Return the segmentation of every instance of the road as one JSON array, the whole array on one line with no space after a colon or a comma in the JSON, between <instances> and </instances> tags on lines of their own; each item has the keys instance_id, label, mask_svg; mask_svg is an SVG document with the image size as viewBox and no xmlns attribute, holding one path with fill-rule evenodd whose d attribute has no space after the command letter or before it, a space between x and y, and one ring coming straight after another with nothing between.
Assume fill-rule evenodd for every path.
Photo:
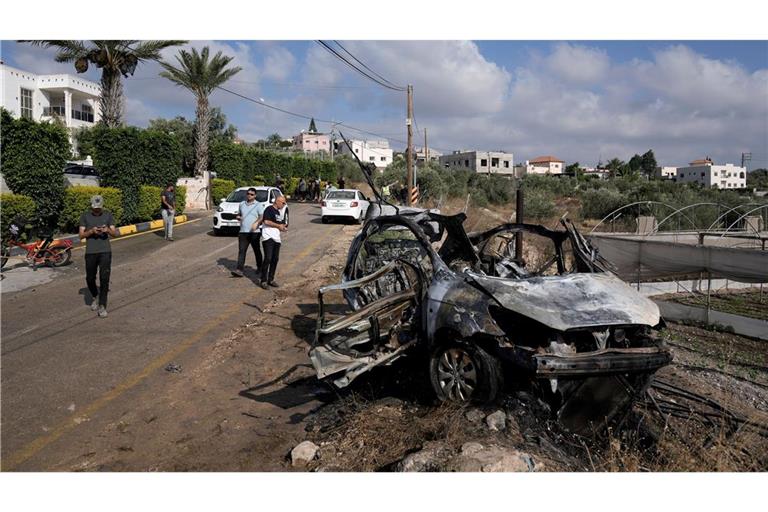
<instances>
[{"instance_id":1,"label":"road","mask_svg":"<svg viewBox=\"0 0 768 512\"><path fill-rule=\"evenodd\" d=\"M165 368L171 363L183 368L194 366L197 353L249 318L256 309L272 301L279 290L261 290L256 284L252 252L248 256L245 279L231 278L237 255L236 236L213 237L210 216L174 228L175 242L163 241L161 231L113 241L113 263L108 318L100 319L85 304L83 250L76 250L71 266L56 270L53 279L19 291L2 294L2 470L38 471L58 467L60 447L100 435L103 427L141 404L137 401L160 394L167 381ZM291 225L285 237L277 276L278 283L319 260L343 225L321 225L318 206L291 203Z\"/></svg>"}]
</instances>

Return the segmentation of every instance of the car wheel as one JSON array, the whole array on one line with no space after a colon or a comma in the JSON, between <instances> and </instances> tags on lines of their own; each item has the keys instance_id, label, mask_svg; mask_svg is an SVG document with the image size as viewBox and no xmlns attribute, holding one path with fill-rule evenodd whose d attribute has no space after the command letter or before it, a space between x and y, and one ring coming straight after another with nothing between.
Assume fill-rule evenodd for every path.
<instances>
[{"instance_id":1,"label":"car wheel","mask_svg":"<svg viewBox=\"0 0 768 512\"><path fill-rule=\"evenodd\" d=\"M355 221L358 225L361 224L362 224L363 219L363 215L362 211L361 211L357 218L356 217Z\"/></svg>"},{"instance_id":2,"label":"car wheel","mask_svg":"<svg viewBox=\"0 0 768 512\"><path fill-rule=\"evenodd\" d=\"M213 232L214 236L221 236L222 232L221 229L217 228L213 228Z\"/></svg>"},{"instance_id":3,"label":"car wheel","mask_svg":"<svg viewBox=\"0 0 768 512\"><path fill-rule=\"evenodd\" d=\"M488 353L480 347L472 343L463 343L453 342L435 347L430 356L430 380L437 397L442 401L487 403L494 400L503 386L503 376L498 359Z\"/></svg>"},{"instance_id":4,"label":"car wheel","mask_svg":"<svg viewBox=\"0 0 768 512\"><path fill-rule=\"evenodd\" d=\"M327 224L329 220L327 217L323 216L322 218L321 216L321 221L323 224Z\"/></svg>"}]
</instances>

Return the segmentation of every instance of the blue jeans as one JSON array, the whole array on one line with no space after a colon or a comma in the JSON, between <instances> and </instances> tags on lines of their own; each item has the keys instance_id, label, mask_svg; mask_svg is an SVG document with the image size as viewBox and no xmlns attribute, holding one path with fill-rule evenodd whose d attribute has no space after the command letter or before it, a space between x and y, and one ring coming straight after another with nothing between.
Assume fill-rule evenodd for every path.
<instances>
[{"instance_id":1,"label":"blue jeans","mask_svg":"<svg viewBox=\"0 0 768 512\"><path fill-rule=\"evenodd\" d=\"M164 223L165 234L165 238L168 239L172 238L173 234L173 226L175 211L162 208L161 212Z\"/></svg>"}]
</instances>

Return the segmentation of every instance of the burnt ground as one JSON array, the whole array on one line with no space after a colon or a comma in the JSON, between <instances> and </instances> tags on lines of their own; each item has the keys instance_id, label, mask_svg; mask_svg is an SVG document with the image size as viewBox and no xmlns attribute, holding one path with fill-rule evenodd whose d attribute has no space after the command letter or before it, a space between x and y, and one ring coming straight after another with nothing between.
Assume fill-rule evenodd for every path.
<instances>
[{"instance_id":1,"label":"burnt ground","mask_svg":"<svg viewBox=\"0 0 768 512\"><path fill-rule=\"evenodd\" d=\"M316 323L318 287L338 282L349 241L358 228L350 225L320 260L288 279L266 306L255 305L252 317L191 357L179 372L166 371L164 386L137 392L133 406L94 436L69 445L50 469L97 471L394 471L402 469L404 459L415 454L426 454L417 469L435 471L468 470L456 463L456 456L469 441L526 454L534 471L752 471L768 469L767 439L746 428L730 435L717 421L710 425L694 419L664 418L650 407L636 406L622 424L585 439L562 431L530 384L509 379L503 399L483 407L438 404L429 391L425 359L416 353L360 377L349 388L339 391L317 381L307 355ZM658 373L661 378L711 398L763 423L768 423L768 373L765 343L737 336L688 326L671 325L663 334L672 347L676 363ZM291 466L290 449L306 439L320 446L317 457L306 466ZM485 416L500 410L505 415L504 430L491 431Z\"/></svg>"}]
</instances>

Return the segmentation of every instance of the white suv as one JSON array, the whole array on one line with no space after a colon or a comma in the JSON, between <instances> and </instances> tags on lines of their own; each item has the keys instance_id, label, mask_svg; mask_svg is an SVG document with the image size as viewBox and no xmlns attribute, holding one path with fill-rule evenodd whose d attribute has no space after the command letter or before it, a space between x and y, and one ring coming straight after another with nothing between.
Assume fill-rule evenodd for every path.
<instances>
[{"instance_id":1,"label":"white suv","mask_svg":"<svg viewBox=\"0 0 768 512\"><path fill-rule=\"evenodd\" d=\"M226 199L222 199L213 217L213 231L215 235L220 235L225 230L230 229L239 231L240 224L237 219L239 204L246 199L247 189L256 188L256 201L263 204L265 207L274 202L277 197L284 195L277 187L259 186L254 187L241 187L233 191ZM286 205L284 214L286 224L288 221L288 208Z\"/></svg>"}]
</instances>

